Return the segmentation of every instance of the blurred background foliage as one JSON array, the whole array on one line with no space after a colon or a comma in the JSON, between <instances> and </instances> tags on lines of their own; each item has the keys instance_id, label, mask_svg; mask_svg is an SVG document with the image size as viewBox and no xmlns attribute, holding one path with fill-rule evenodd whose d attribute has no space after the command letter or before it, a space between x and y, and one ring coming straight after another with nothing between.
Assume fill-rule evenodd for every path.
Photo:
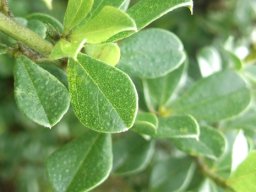
<instances>
[{"instance_id":1,"label":"blurred background foliage","mask_svg":"<svg viewBox=\"0 0 256 192\"><path fill-rule=\"evenodd\" d=\"M42 192L52 191L45 170L45 163L49 154L81 133L84 129L73 115L72 113L68 113L62 121L51 130L40 127L29 120L18 110L14 100L12 69L15 61L7 56L0 56L0 192ZM178 35L182 41L187 52L189 60L189 74L192 81L201 78L197 57L198 53L206 47L210 47L220 51L217 53L221 56L224 43L231 43L233 51L243 60L248 53L256 47L256 0L195 0L194 13L192 17L187 9L179 9L166 15L149 26L163 28L171 31ZM9 0L10 7L15 16L25 18L30 14L36 12L41 12L49 14L62 21L67 1L61 0L53 0L53 7L50 11L42 0ZM124 177L112 175L102 186L94 190L95 192L104 191L121 191L125 192L136 191L147 191L151 166L147 170L140 174ZM163 141L157 144L159 152L171 150L171 146ZM4 42L7 37L0 33L0 42ZM197 181L193 181L193 185L197 186ZM221 60L225 63L225 58ZM154 158L158 158L156 154Z\"/></svg>"}]
</instances>

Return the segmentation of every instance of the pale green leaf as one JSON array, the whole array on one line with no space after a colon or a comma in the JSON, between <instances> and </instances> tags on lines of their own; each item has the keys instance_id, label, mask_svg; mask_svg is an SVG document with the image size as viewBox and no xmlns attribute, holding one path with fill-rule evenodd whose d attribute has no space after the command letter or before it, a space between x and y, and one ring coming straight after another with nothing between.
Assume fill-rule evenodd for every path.
<instances>
[{"instance_id":1,"label":"pale green leaf","mask_svg":"<svg viewBox=\"0 0 256 192\"><path fill-rule=\"evenodd\" d=\"M54 0L43 0L44 4L45 3L48 8L48 9L52 9L52 1Z\"/></svg>"},{"instance_id":2,"label":"pale green leaf","mask_svg":"<svg viewBox=\"0 0 256 192\"><path fill-rule=\"evenodd\" d=\"M49 177L55 191L58 192L82 192L89 191L102 183L108 176L112 168L112 152L111 139L110 135L100 134L93 132L87 132L84 136L66 145L55 152L50 156L47 162L47 168Z\"/></svg>"},{"instance_id":3,"label":"pale green leaf","mask_svg":"<svg viewBox=\"0 0 256 192\"><path fill-rule=\"evenodd\" d=\"M186 138L172 139L173 143L175 144L177 148L191 155L202 156L204 156L213 159L217 159L221 157L224 153L226 148L226 142L225 138L222 133L217 130L213 128L207 127L202 127L200 130L200 135L198 140L193 138Z\"/></svg>"},{"instance_id":4,"label":"pale green leaf","mask_svg":"<svg viewBox=\"0 0 256 192\"><path fill-rule=\"evenodd\" d=\"M94 0L94 4L90 14L90 17L92 17L96 15L100 12L102 8L106 6L110 6L118 8L120 8L120 9L126 4L127 0Z\"/></svg>"},{"instance_id":5,"label":"pale green leaf","mask_svg":"<svg viewBox=\"0 0 256 192\"><path fill-rule=\"evenodd\" d=\"M193 86L184 94L170 106L173 112L178 114L182 113L189 114L193 115L197 120L203 120L211 122L215 122L227 118L232 117L244 111L249 104L251 99L250 92L242 78L236 73L228 70L220 72L213 75L203 79L198 82Z\"/></svg>"},{"instance_id":6,"label":"pale green leaf","mask_svg":"<svg viewBox=\"0 0 256 192\"><path fill-rule=\"evenodd\" d=\"M150 192L171 192L184 191L188 186L192 178L195 168L195 167L191 159L187 158L174 158L172 157L167 159L158 161L154 166L151 174L150 183Z\"/></svg>"},{"instance_id":7,"label":"pale green leaf","mask_svg":"<svg viewBox=\"0 0 256 192\"><path fill-rule=\"evenodd\" d=\"M120 46L121 50L121 57L120 64L117 66L129 74L142 78L155 78L163 76L174 70L178 67L184 62L186 57L183 48L182 44L178 37L171 33L165 30L159 29L148 29L137 34L121 42Z\"/></svg>"},{"instance_id":8,"label":"pale green leaf","mask_svg":"<svg viewBox=\"0 0 256 192\"><path fill-rule=\"evenodd\" d=\"M69 60L68 69L69 86L75 113L81 122L87 127L100 132L120 132L125 131L133 125L137 113L138 103L137 95L135 87L130 78L124 73L118 69L84 55L78 55L78 61Z\"/></svg>"},{"instance_id":9,"label":"pale green leaf","mask_svg":"<svg viewBox=\"0 0 256 192\"><path fill-rule=\"evenodd\" d=\"M15 95L17 103L21 111L22 111L31 119L37 123L46 127L51 127L58 123L63 116L67 111L69 107L70 101L69 94L65 86L55 77L48 72L37 65L27 58L25 57L20 57L17 61L15 68Z\"/></svg>"},{"instance_id":10,"label":"pale green leaf","mask_svg":"<svg viewBox=\"0 0 256 192\"><path fill-rule=\"evenodd\" d=\"M64 18L64 33L67 34L75 27L83 21L91 10L94 2L94 0L68 0L68 4L66 12Z\"/></svg>"},{"instance_id":11,"label":"pale green leaf","mask_svg":"<svg viewBox=\"0 0 256 192\"><path fill-rule=\"evenodd\" d=\"M198 139L200 133L199 126L196 120L191 116L173 116L169 117L163 117L159 118L159 125L158 129L157 134L156 136L160 138L191 138Z\"/></svg>"},{"instance_id":12,"label":"pale green leaf","mask_svg":"<svg viewBox=\"0 0 256 192\"><path fill-rule=\"evenodd\" d=\"M160 108L165 106L170 100L179 83L180 82L185 69L185 64L184 64L179 67L173 71L162 77L157 78L153 79L143 79L143 89L146 102L147 105L150 110L154 111L158 111Z\"/></svg>"},{"instance_id":13,"label":"pale green leaf","mask_svg":"<svg viewBox=\"0 0 256 192\"><path fill-rule=\"evenodd\" d=\"M237 169L231 176L226 183L230 186L237 192L252 192L256 191L256 187L255 183L256 179L256 168L255 164L256 160L256 152L254 151L252 152L251 152L247 158Z\"/></svg>"},{"instance_id":14,"label":"pale green leaf","mask_svg":"<svg viewBox=\"0 0 256 192\"><path fill-rule=\"evenodd\" d=\"M109 6L105 6L97 15L87 22L79 26L72 32L71 37L71 41L74 42L80 42L84 40L88 43L95 44L103 42L107 40L114 35L123 31L136 31L136 25L131 17L117 8Z\"/></svg>"},{"instance_id":15,"label":"pale green leaf","mask_svg":"<svg viewBox=\"0 0 256 192\"><path fill-rule=\"evenodd\" d=\"M64 39L62 39L58 41L54 47L49 57L50 59L55 60L56 60L67 57L70 58L76 59L80 51L83 47L84 43L83 41L81 42L72 42L72 43Z\"/></svg>"},{"instance_id":16,"label":"pale green leaf","mask_svg":"<svg viewBox=\"0 0 256 192\"><path fill-rule=\"evenodd\" d=\"M158 119L156 115L152 113L139 112L136 118L136 120L132 129L133 131L143 135L146 135L155 136L156 133L158 128Z\"/></svg>"},{"instance_id":17,"label":"pale green leaf","mask_svg":"<svg viewBox=\"0 0 256 192\"><path fill-rule=\"evenodd\" d=\"M120 58L120 50L119 46L115 43L105 43L101 44L87 44L85 47L86 54L93 58L97 59L101 61L110 65L114 66L119 62Z\"/></svg>"},{"instance_id":18,"label":"pale green leaf","mask_svg":"<svg viewBox=\"0 0 256 192\"><path fill-rule=\"evenodd\" d=\"M145 140L140 136L136 134L132 133L128 133L113 143L113 151L114 157L113 170L115 174L125 175L129 174L133 174L144 170L147 166L149 164L154 152L154 142Z\"/></svg>"}]
</instances>

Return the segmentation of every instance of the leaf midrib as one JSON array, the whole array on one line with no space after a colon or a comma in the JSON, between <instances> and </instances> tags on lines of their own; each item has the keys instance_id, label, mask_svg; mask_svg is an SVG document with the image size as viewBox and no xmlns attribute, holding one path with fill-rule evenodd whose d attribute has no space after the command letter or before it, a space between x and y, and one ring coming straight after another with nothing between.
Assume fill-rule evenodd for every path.
<instances>
[{"instance_id":1,"label":"leaf midrib","mask_svg":"<svg viewBox=\"0 0 256 192\"><path fill-rule=\"evenodd\" d=\"M49 125L46 125L50 127L51 125L49 117L47 113L46 114L45 106L44 106L37 89L35 85L33 79L32 81L32 77L25 63L22 62L23 65L26 70L24 71L26 71L31 82L35 90L36 94L37 97L42 107L44 113L47 119ZM31 64L33 65L32 62Z\"/></svg>"},{"instance_id":2,"label":"leaf midrib","mask_svg":"<svg viewBox=\"0 0 256 192\"><path fill-rule=\"evenodd\" d=\"M94 147L96 143L99 139L101 135L99 133L92 142L91 146L89 148L85 154L84 155L84 156L81 161L77 167L77 168L73 177L71 178L73 178L69 183L67 186L66 190L67 192L71 190L69 189L72 185L74 180L77 176L77 173L78 175L80 169L83 165L86 160L86 157L94 150L92 150Z\"/></svg>"},{"instance_id":3,"label":"leaf midrib","mask_svg":"<svg viewBox=\"0 0 256 192\"><path fill-rule=\"evenodd\" d=\"M99 91L102 95L107 101L111 106L115 112L118 116L119 117L119 121L123 124L124 128L127 127L128 127L125 122L124 122L122 117L121 117L119 113L115 107L111 102L109 99L104 93L101 89L97 82L95 82L91 75L90 75L80 62L78 60L78 63L81 67L91 80L98 89ZM81 112L80 113L81 115Z\"/></svg>"}]
</instances>

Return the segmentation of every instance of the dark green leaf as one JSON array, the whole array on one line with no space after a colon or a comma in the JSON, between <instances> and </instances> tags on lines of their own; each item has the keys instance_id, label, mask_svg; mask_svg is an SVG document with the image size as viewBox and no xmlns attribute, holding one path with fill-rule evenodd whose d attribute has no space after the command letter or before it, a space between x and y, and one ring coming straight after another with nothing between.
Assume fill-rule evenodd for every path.
<instances>
[{"instance_id":1,"label":"dark green leaf","mask_svg":"<svg viewBox=\"0 0 256 192\"><path fill-rule=\"evenodd\" d=\"M32 20L38 20L42 22L47 25L50 25L59 32L62 32L63 31L63 27L61 23L58 20L51 16L47 14L39 13L34 13L30 15L26 18Z\"/></svg>"},{"instance_id":2,"label":"dark green leaf","mask_svg":"<svg viewBox=\"0 0 256 192\"><path fill-rule=\"evenodd\" d=\"M55 125L63 116L67 111L69 107L70 101L69 95L67 90L65 86L55 77L48 72L37 65L27 58L25 57L19 57L15 69L15 95L17 103L21 111L23 111L25 114L27 116L34 121L39 124L47 127L51 127Z\"/></svg>"},{"instance_id":3,"label":"dark green leaf","mask_svg":"<svg viewBox=\"0 0 256 192\"><path fill-rule=\"evenodd\" d=\"M148 141L144 139L140 136L136 134L132 133L129 133L122 137L113 144L114 163L113 164L114 168L113 169L114 173L119 174L130 174L139 172L146 168L146 167L149 163L153 155L154 149L154 144L152 141Z\"/></svg>"},{"instance_id":4,"label":"dark green leaf","mask_svg":"<svg viewBox=\"0 0 256 192\"><path fill-rule=\"evenodd\" d=\"M133 125L136 116L138 105L137 93L133 84L129 77L122 71L82 54L78 56L78 61L70 60L68 66L68 72L69 84L74 110L81 122L87 127L99 132L120 132L125 131Z\"/></svg>"},{"instance_id":5,"label":"dark green leaf","mask_svg":"<svg viewBox=\"0 0 256 192\"><path fill-rule=\"evenodd\" d=\"M47 162L47 168L50 180L56 192L72 192L89 191L97 186L103 182L107 178L110 173L112 166L112 152L111 139L110 135L100 134L93 132L87 132L84 136L66 145L62 148L54 153L49 158Z\"/></svg>"},{"instance_id":6,"label":"dark green leaf","mask_svg":"<svg viewBox=\"0 0 256 192\"><path fill-rule=\"evenodd\" d=\"M185 93L185 94L172 104L172 111L175 113L189 114L193 115L196 119L201 120L212 122L218 121L227 118L234 116L242 112L249 105L251 98L250 93L245 83L241 77L237 73L230 71L226 70L215 74L199 81Z\"/></svg>"}]
</instances>

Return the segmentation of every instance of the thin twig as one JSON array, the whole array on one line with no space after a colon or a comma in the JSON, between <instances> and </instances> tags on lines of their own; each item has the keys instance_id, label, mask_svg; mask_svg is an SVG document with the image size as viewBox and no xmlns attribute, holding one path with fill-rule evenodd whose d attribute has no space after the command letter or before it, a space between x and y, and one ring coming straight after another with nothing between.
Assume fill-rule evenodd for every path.
<instances>
[{"instance_id":1,"label":"thin twig","mask_svg":"<svg viewBox=\"0 0 256 192\"><path fill-rule=\"evenodd\" d=\"M219 186L230 191L231 192L236 192L227 184L226 180L219 176L214 173L205 163L202 158L196 157L194 157L196 163L199 168L204 175L209 178L213 181Z\"/></svg>"}]
</instances>

